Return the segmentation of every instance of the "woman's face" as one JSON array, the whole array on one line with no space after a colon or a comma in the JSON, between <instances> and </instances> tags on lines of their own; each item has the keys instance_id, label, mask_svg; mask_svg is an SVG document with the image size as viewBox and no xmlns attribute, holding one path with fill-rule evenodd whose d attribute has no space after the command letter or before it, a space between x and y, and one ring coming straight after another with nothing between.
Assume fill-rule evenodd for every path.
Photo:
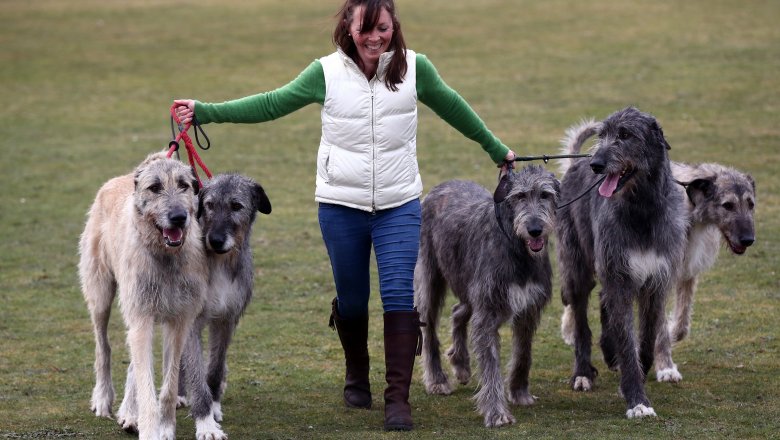
<instances>
[{"instance_id":1,"label":"woman's face","mask_svg":"<svg viewBox=\"0 0 780 440\"><path fill-rule=\"evenodd\" d=\"M376 65L381 54L387 51L393 36L393 26L392 17L386 9L382 8L376 26L372 29L365 32L361 32L361 25L363 18L364 6L357 6L354 11L352 22L349 27L352 38L356 46L358 54L364 65Z\"/></svg>"}]
</instances>

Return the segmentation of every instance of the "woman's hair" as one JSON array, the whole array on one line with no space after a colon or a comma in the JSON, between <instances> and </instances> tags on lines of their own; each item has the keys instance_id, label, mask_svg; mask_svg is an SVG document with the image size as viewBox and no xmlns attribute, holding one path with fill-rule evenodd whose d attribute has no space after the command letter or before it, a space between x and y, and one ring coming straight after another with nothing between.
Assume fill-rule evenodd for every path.
<instances>
[{"instance_id":1,"label":"woman's hair","mask_svg":"<svg viewBox=\"0 0 780 440\"><path fill-rule=\"evenodd\" d=\"M364 6L363 21L360 28L365 32L372 30L377 24L383 7L392 16L393 34L387 51L394 51L393 55L384 78L385 85L392 91L398 91L397 84L402 83L407 71L406 54L406 46L403 36L400 23L396 17L394 0L346 0L340 11L336 15L338 21L334 31L333 38L334 44L340 48L359 65L361 64L355 43L349 34L349 28L352 21L355 8L359 6Z\"/></svg>"}]
</instances>

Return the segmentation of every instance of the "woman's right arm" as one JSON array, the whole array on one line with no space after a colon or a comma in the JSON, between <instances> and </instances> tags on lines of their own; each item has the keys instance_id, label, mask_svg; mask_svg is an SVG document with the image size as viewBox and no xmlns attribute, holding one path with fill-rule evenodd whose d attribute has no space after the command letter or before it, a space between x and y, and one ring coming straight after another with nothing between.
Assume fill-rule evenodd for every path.
<instances>
[{"instance_id":1,"label":"woman's right arm","mask_svg":"<svg viewBox=\"0 0 780 440\"><path fill-rule=\"evenodd\" d=\"M193 115L197 115L198 123L254 123L270 121L279 118L295 111L309 104L317 102L324 103L325 90L324 75L321 63L316 59L291 82L275 90L221 103L206 103L189 99L181 99L173 100L182 123L187 123L191 121Z\"/></svg>"}]
</instances>

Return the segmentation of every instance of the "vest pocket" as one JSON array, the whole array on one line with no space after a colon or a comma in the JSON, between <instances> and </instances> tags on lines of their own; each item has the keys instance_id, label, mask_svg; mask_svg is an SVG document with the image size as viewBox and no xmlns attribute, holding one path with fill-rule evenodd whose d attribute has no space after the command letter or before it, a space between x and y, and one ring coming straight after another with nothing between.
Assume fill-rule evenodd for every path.
<instances>
[{"instance_id":1,"label":"vest pocket","mask_svg":"<svg viewBox=\"0 0 780 440\"><path fill-rule=\"evenodd\" d=\"M321 145L319 149L318 156L317 172L322 179L323 179L325 183L329 183L332 179L332 175L331 152L331 146L327 145Z\"/></svg>"}]
</instances>

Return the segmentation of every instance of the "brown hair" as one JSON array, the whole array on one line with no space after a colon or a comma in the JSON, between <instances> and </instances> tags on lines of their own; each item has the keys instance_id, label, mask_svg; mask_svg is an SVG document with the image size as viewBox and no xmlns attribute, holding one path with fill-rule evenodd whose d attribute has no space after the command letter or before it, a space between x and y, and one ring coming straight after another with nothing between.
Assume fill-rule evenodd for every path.
<instances>
[{"instance_id":1,"label":"brown hair","mask_svg":"<svg viewBox=\"0 0 780 440\"><path fill-rule=\"evenodd\" d=\"M354 9L358 6L364 5L363 21L360 29L367 32L375 28L383 7L391 15L394 32L387 51L394 51L383 81L389 90L398 91L397 84L402 83L407 71L406 54L406 46L398 19L395 12L394 0L346 0L344 4L336 16L338 20L333 35L333 43L340 48L354 61L360 65L360 61L355 44L349 34L349 27L352 21Z\"/></svg>"}]
</instances>

